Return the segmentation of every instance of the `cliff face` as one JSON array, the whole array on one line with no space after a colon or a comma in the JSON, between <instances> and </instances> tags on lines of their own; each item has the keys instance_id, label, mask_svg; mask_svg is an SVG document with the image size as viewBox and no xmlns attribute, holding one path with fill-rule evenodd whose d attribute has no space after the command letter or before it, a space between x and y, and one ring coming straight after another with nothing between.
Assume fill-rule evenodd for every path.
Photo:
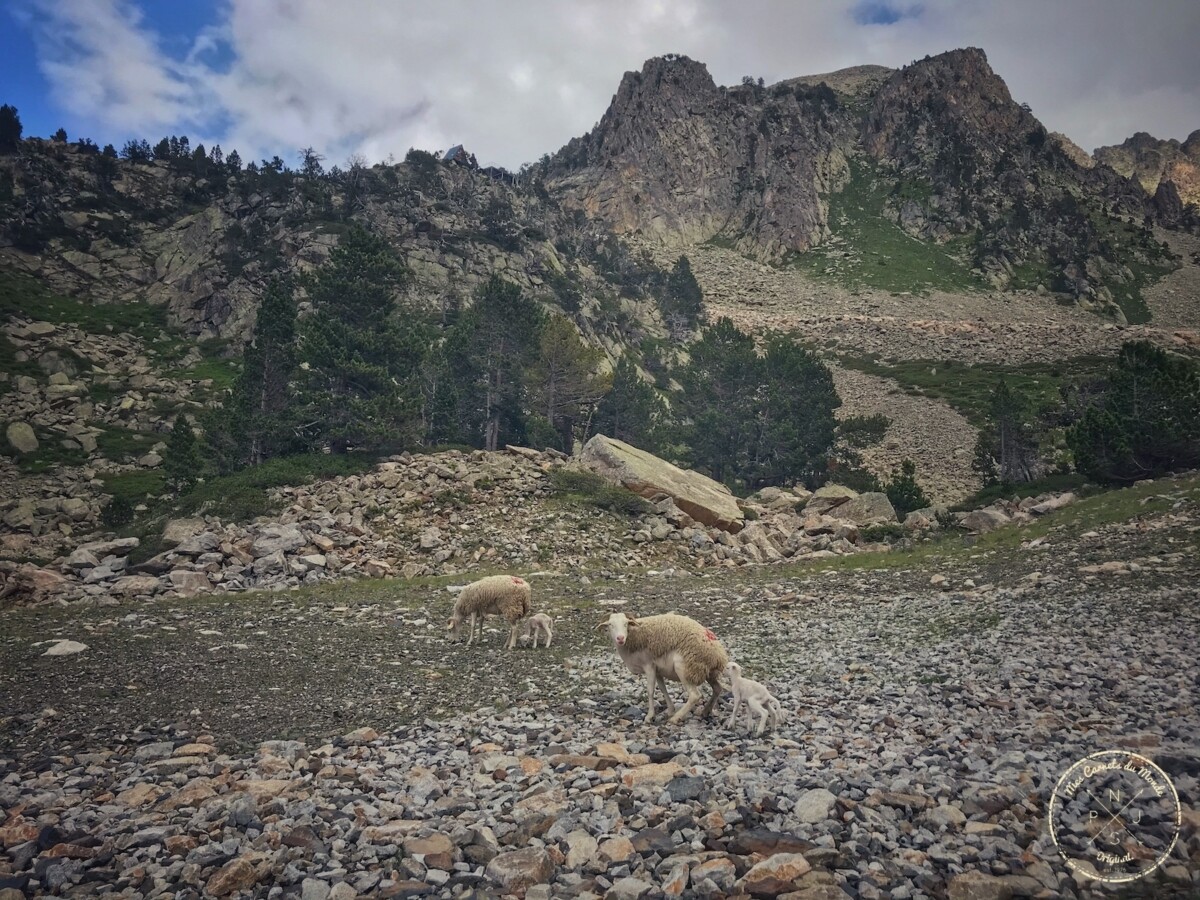
<instances>
[{"instance_id":1,"label":"cliff face","mask_svg":"<svg viewBox=\"0 0 1200 900\"><path fill-rule=\"evenodd\" d=\"M640 230L662 237L689 242L724 236L743 248L769 257L812 246L825 235L827 205L822 198L846 180L845 146L853 139L851 120L830 88L805 84L717 88L704 65L681 56L649 60L640 72L627 72L607 112L593 132L569 142L556 156L546 172L548 188L566 205L580 208L621 232Z\"/></svg>"}]
</instances>

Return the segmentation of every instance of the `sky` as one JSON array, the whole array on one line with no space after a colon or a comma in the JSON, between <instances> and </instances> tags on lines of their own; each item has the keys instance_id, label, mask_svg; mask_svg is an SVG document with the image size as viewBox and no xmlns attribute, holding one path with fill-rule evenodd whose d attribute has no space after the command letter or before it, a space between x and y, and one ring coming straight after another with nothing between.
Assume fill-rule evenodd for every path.
<instances>
[{"instance_id":1,"label":"sky","mask_svg":"<svg viewBox=\"0 0 1200 900\"><path fill-rule=\"evenodd\" d=\"M1181 140L1200 126L1200 3L1195 0L920 0L538 0L431 2L372 0L0 0L0 101L17 107L27 136L48 136L62 126L72 141L84 137L120 148L128 139L188 135L192 146L217 143L249 160L279 155L295 167L300 148L313 147L333 166L357 154L372 163L402 158L410 147L439 151L461 142L483 163L516 168L588 131L602 117L625 71L638 70L649 57L678 52L705 63L717 84L737 84L745 74L774 81L866 63L898 67L925 56L964 46L980 46L1017 101L1028 103L1044 124L1087 149L1120 142L1137 131Z\"/></svg>"}]
</instances>

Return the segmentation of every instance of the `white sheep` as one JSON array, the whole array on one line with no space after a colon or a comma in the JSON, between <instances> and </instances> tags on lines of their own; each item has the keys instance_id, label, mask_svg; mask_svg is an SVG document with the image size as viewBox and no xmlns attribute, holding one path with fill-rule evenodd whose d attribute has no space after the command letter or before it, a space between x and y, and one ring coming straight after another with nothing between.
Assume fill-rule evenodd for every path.
<instances>
[{"instance_id":1,"label":"white sheep","mask_svg":"<svg viewBox=\"0 0 1200 900\"><path fill-rule=\"evenodd\" d=\"M476 626L481 640L485 615L492 614L503 616L510 626L510 637L505 649L513 649L516 644L520 620L531 612L531 589L529 583L517 576L497 575L483 578L464 587L457 596L447 629L457 637L464 619L469 620L468 646L475 640Z\"/></svg>"},{"instance_id":2,"label":"white sheep","mask_svg":"<svg viewBox=\"0 0 1200 900\"><path fill-rule=\"evenodd\" d=\"M702 715L709 717L722 690L719 676L729 661L728 654L713 632L694 620L684 616L671 613L640 618L622 613L612 613L607 620L598 624L597 629L607 628L618 655L631 671L646 678L648 697L647 722L654 718L654 696L656 683L662 688L670 723L677 724L689 714L700 699L700 686L707 681L713 691ZM677 713L666 688L665 679L681 682L688 692L687 702Z\"/></svg>"},{"instance_id":3,"label":"white sheep","mask_svg":"<svg viewBox=\"0 0 1200 900\"><path fill-rule=\"evenodd\" d=\"M747 722L752 728L754 716L759 714L760 718L755 735L761 736L770 718L772 728L777 728L782 720L782 710L779 702L763 684L743 676L741 667L738 663L730 661L723 671L730 678L734 701L733 710L726 726L730 731L735 727L737 715L743 702L747 704Z\"/></svg>"},{"instance_id":4,"label":"white sheep","mask_svg":"<svg viewBox=\"0 0 1200 900\"><path fill-rule=\"evenodd\" d=\"M534 649L538 647L539 637L544 636L547 649L551 644L553 633L553 621L549 615L543 613L539 613L532 616L525 621L524 631L520 638L522 643L527 643L532 639Z\"/></svg>"}]
</instances>

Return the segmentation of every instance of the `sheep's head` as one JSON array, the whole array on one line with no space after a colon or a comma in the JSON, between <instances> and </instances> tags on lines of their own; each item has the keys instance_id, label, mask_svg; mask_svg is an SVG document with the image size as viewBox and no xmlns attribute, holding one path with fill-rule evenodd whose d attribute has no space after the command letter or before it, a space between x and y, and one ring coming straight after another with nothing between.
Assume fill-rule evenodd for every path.
<instances>
[{"instance_id":1,"label":"sheep's head","mask_svg":"<svg viewBox=\"0 0 1200 900\"><path fill-rule=\"evenodd\" d=\"M458 637L462 620L460 617L452 616L449 621L445 629L455 637Z\"/></svg>"},{"instance_id":2,"label":"sheep's head","mask_svg":"<svg viewBox=\"0 0 1200 900\"><path fill-rule=\"evenodd\" d=\"M723 674L730 678L737 677L741 677L742 673L742 669L740 665L734 661L730 661L723 670Z\"/></svg>"},{"instance_id":3,"label":"sheep's head","mask_svg":"<svg viewBox=\"0 0 1200 900\"><path fill-rule=\"evenodd\" d=\"M625 645L630 630L639 626L639 622L634 616L623 613L612 613L606 621L597 624L597 630L607 628L614 646L620 647Z\"/></svg>"}]
</instances>

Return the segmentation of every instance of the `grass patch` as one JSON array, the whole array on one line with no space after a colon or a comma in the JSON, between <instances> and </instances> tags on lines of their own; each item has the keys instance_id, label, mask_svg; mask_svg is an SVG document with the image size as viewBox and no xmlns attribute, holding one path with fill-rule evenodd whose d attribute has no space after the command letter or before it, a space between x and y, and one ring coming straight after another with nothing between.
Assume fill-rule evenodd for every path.
<instances>
[{"instance_id":1,"label":"grass patch","mask_svg":"<svg viewBox=\"0 0 1200 900\"><path fill-rule=\"evenodd\" d=\"M1049 475L1031 482L1016 485L998 484L987 486L952 509L965 511L988 505L996 500L1031 497L1050 492L1061 493L1068 491L1074 492L1078 495L1084 492L1089 486L1086 477L1076 473L1066 473Z\"/></svg>"},{"instance_id":2,"label":"grass patch","mask_svg":"<svg viewBox=\"0 0 1200 900\"><path fill-rule=\"evenodd\" d=\"M653 508L646 500L621 486L612 484L600 476L590 472L560 468L550 472L549 480L552 493L561 498L571 500L629 516L641 515L651 512Z\"/></svg>"},{"instance_id":3,"label":"grass patch","mask_svg":"<svg viewBox=\"0 0 1200 900\"><path fill-rule=\"evenodd\" d=\"M38 474L51 471L61 466L80 466L87 462L87 454L80 448L67 448L62 446L60 442L66 436L53 434L35 433L40 445L35 452L27 454L19 454L9 443L4 435L0 433L0 443L5 454L15 459L20 470L28 474Z\"/></svg>"},{"instance_id":4,"label":"grass patch","mask_svg":"<svg viewBox=\"0 0 1200 900\"><path fill-rule=\"evenodd\" d=\"M816 278L836 281L852 287L865 287L894 292L940 290L951 292L970 291L984 286L971 272L968 263L946 247L910 236L884 213L889 199L928 199L927 186L903 182L894 185L873 166L861 161L851 161L850 180L841 192L830 196L829 227L835 238L831 242L791 257L791 264Z\"/></svg>"},{"instance_id":5,"label":"grass patch","mask_svg":"<svg viewBox=\"0 0 1200 900\"><path fill-rule=\"evenodd\" d=\"M180 380L184 379L197 381L204 380L211 380L213 389L222 390L229 388L241 370L240 362L234 359L216 358L207 358L188 368L165 372L163 377Z\"/></svg>"},{"instance_id":6,"label":"grass patch","mask_svg":"<svg viewBox=\"0 0 1200 900\"><path fill-rule=\"evenodd\" d=\"M141 502L147 498L160 495L164 491L165 481L163 473L153 470L135 470L133 471L111 474L101 476L105 492L115 497L121 497L133 503Z\"/></svg>"},{"instance_id":7,"label":"grass patch","mask_svg":"<svg viewBox=\"0 0 1200 900\"><path fill-rule=\"evenodd\" d=\"M267 491L271 488L306 484L315 480L362 473L374 466L375 458L366 456L313 454L280 458L228 475L212 478L198 485L173 503L170 512L177 515L213 514L225 521L245 521L276 511Z\"/></svg>"},{"instance_id":8,"label":"grass patch","mask_svg":"<svg viewBox=\"0 0 1200 900\"><path fill-rule=\"evenodd\" d=\"M143 432L117 427L107 427L97 437L97 448L104 457L113 461L124 461L147 454L154 444L166 440L167 435L150 432Z\"/></svg>"},{"instance_id":9,"label":"grass patch","mask_svg":"<svg viewBox=\"0 0 1200 900\"><path fill-rule=\"evenodd\" d=\"M0 272L0 317L25 317L61 325L75 325L86 331L94 333L125 333L134 334L147 340L156 340L167 326L166 306L154 306L145 302L131 301L109 304L92 304L79 298L71 298L53 291L31 277L9 272Z\"/></svg>"},{"instance_id":10,"label":"grass patch","mask_svg":"<svg viewBox=\"0 0 1200 900\"><path fill-rule=\"evenodd\" d=\"M936 398L944 401L977 427L985 425L990 396L1001 376L1015 390L1028 397L1037 412L1060 404L1062 386L1096 377L1111 363L1100 357L1080 357L1054 364L1034 363L1016 367L990 363L965 363L948 360L909 360L889 362L870 355L845 354L838 357L838 363L847 368L894 380L908 393Z\"/></svg>"}]
</instances>

